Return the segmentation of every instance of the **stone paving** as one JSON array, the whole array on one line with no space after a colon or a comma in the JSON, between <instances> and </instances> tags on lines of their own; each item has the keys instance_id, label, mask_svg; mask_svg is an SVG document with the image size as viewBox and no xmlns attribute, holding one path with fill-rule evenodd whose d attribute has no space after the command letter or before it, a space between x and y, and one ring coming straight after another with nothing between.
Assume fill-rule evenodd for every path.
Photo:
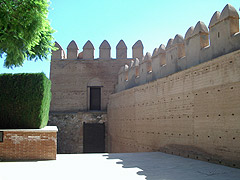
<instances>
[{"instance_id":1,"label":"stone paving","mask_svg":"<svg viewBox=\"0 0 240 180\"><path fill-rule=\"evenodd\" d=\"M13 162L0 162L0 180L46 180L50 179L63 180L104 180L126 180L141 180L145 179L150 180L240 180L240 169L237 169L224 166L176 156L158 152L147 152L145 153L141 153L97 154L57 154L57 160L43 161Z\"/></svg>"}]
</instances>

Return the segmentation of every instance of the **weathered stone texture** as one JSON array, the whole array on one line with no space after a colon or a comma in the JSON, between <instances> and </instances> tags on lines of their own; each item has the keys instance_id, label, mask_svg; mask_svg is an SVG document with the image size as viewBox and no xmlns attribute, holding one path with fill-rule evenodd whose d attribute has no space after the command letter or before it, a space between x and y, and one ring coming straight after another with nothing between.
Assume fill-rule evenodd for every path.
<instances>
[{"instance_id":1,"label":"weathered stone texture","mask_svg":"<svg viewBox=\"0 0 240 180\"><path fill-rule=\"evenodd\" d=\"M240 50L236 51L201 64L158 80L111 95L108 110L109 152L130 152L159 151L212 162L219 163L235 167L240 167L240 112Z\"/></svg>"},{"instance_id":2,"label":"weathered stone texture","mask_svg":"<svg viewBox=\"0 0 240 180\"><path fill-rule=\"evenodd\" d=\"M58 143L57 152L60 153L82 153L83 151L83 124L84 122L89 123L105 123L105 126L107 126L107 117L106 112L79 112L77 113L50 113L49 120L49 125L56 125L58 128ZM107 143L107 127L106 129L106 133L105 137Z\"/></svg>"}]
</instances>

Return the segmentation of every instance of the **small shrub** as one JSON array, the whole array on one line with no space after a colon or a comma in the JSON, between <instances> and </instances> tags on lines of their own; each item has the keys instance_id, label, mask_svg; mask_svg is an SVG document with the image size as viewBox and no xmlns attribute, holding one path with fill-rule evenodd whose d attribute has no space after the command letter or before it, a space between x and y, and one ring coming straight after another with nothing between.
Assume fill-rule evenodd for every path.
<instances>
[{"instance_id":1,"label":"small shrub","mask_svg":"<svg viewBox=\"0 0 240 180\"><path fill-rule=\"evenodd\" d=\"M16 129L25 128L42 128L46 126L48 122L51 97L51 84L50 80L46 77L44 73L33 73L29 74L0 74L0 129L9 129L18 128Z\"/></svg>"}]
</instances>

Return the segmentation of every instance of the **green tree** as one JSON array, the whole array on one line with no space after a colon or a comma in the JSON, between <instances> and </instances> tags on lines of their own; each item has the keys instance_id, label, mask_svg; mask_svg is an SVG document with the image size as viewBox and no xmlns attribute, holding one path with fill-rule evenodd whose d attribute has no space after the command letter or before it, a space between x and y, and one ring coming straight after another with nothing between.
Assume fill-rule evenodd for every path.
<instances>
[{"instance_id":1,"label":"green tree","mask_svg":"<svg viewBox=\"0 0 240 180\"><path fill-rule=\"evenodd\" d=\"M24 60L39 60L47 59L47 55L54 49L53 37L52 35L54 31L51 27L48 19L47 18L48 14L49 0L0 0L0 55L1 57L5 56L4 66L8 68L18 67L23 65Z\"/></svg>"}]
</instances>

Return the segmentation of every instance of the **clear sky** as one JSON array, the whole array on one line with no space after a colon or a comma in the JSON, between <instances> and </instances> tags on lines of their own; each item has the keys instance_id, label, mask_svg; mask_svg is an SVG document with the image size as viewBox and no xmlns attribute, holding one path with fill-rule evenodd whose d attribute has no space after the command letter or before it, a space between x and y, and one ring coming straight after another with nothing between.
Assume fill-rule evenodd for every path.
<instances>
[{"instance_id":1,"label":"clear sky","mask_svg":"<svg viewBox=\"0 0 240 180\"><path fill-rule=\"evenodd\" d=\"M99 58L99 47L103 40L107 40L111 46L111 56L116 58L116 45L122 38L128 47L128 57L132 57L132 46L138 39L142 40L144 47L144 53L148 52L152 53L155 47L159 47L160 44L166 44L169 38L173 38L177 34L184 36L190 26L195 26L198 21L202 21L208 26L211 18L215 11L221 11L228 3L235 7L238 13L240 8L240 0L182 0L51 0L51 4L49 10L49 19L52 26L56 31L53 36L58 43L66 50L67 47L71 40L75 40L77 43L79 48L79 52L81 52L84 45L89 39L92 42L95 48L95 58ZM34 62L25 62L23 66L12 69L3 68L4 59L0 59L0 73L38 72L44 72L49 78L50 66L50 55L49 60Z\"/></svg>"}]
</instances>

